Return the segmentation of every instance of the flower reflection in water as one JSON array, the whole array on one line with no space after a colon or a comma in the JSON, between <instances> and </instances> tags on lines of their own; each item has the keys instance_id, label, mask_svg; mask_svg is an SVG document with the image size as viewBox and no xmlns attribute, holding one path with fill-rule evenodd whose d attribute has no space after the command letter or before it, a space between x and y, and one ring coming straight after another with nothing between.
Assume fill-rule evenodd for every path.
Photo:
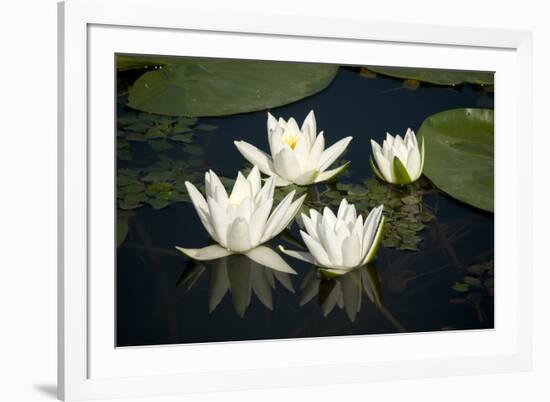
<instances>
[{"instance_id":1,"label":"flower reflection in water","mask_svg":"<svg viewBox=\"0 0 550 402\"><path fill-rule=\"evenodd\" d=\"M209 271L209 289L208 304L210 314L214 311L229 291L234 308L240 317L244 317L247 309L251 302L253 292L256 297L267 309L274 310L272 291L278 282L291 292L295 293L289 274L275 270L259 264L243 255L236 254L206 262L191 260L178 281L178 286L190 290L205 271Z\"/></svg>"},{"instance_id":2,"label":"flower reflection in water","mask_svg":"<svg viewBox=\"0 0 550 402\"><path fill-rule=\"evenodd\" d=\"M357 314L361 310L363 294L365 294L369 300L377 306L381 308L381 294L379 278L375 267L371 266L365 266L340 276L327 276L321 273L316 269L312 269L305 278L302 284L302 291L300 299L300 305L302 306L308 303L317 296L322 312L325 317L337 306L341 309L345 309L347 315L351 321L355 321Z\"/></svg>"}]
</instances>

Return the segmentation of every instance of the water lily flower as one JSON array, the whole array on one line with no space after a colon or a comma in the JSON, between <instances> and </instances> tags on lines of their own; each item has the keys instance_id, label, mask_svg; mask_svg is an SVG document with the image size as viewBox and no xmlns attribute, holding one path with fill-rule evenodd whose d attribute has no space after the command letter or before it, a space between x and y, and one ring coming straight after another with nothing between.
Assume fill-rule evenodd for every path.
<instances>
[{"instance_id":1,"label":"water lily flower","mask_svg":"<svg viewBox=\"0 0 550 402\"><path fill-rule=\"evenodd\" d=\"M307 116L300 129L295 119L291 118L287 121L281 118L277 121L274 116L269 113L267 123L269 144L271 155L267 154L256 147L244 141L234 141L235 145L242 155L252 164L258 166L262 173L276 178L276 186L285 186L293 183L299 185L307 185L330 180L345 170L349 162L335 169L327 170L345 150L352 139L351 136L342 139L326 149L323 131L318 134L314 112L312 110Z\"/></svg>"},{"instance_id":2,"label":"water lily flower","mask_svg":"<svg viewBox=\"0 0 550 402\"><path fill-rule=\"evenodd\" d=\"M425 152L424 139L419 147L415 133L409 128L406 133L404 139L398 135L394 137L388 133L383 143L382 147L375 141L371 140L372 149L376 165L371 156L371 165L376 176L381 180L394 184L409 184L419 179L422 174L424 163Z\"/></svg>"},{"instance_id":3,"label":"water lily flower","mask_svg":"<svg viewBox=\"0 0 550 402\"><path fill-rule=\"evenodd\" d=\"M296 273L276 252L262 244L276 236L290 224L304 201L305 195L293 201L295 191L290 192L272 212L273 200L275 185L275 178L270 178L261 187L261 178L258 167L254 166L247 178L239 171L235 184L229 196L218 176L211 170L205 174L205 185L206 199L191 182L185 182L186 187L196 211L204 227L216 244L199 249L194 249L175 247L180 251L191 258L197 260L211 260L221 258L233 254L243 254L260 264L279 271L292 273Z\"/></svg>"},{"instance_id":4,"label":"water lily flower","mask_svg":"<svg viewBox=\"0 0 550 402\"><path fill-rule=\"evenodd\" d=\"M364 222L362 215L358 216L354 205L348 203L346 199L342 199L336 216L328 207L324 207L323 214L311 209L310 216L303 214L301 215L306 231L299 231L309 252L288 250L279 245L279 249L284 253L290 256L321 267L323 271L331 274L340 275L373 261L381 239L384 220L382 213L383 206L381 205L371 210Z\"/></svg>"}]
</instances>

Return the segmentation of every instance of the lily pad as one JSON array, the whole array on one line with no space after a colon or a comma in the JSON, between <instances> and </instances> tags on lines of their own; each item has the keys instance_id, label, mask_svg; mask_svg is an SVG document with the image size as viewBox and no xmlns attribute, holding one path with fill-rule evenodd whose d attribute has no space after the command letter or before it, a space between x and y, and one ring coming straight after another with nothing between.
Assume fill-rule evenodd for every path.
<instances>
[{"instance_id":1,"label":"lily pad","mask_svg":"<svg viewBox=\"0 0 550 402\"><path fill-rule=\"evenodd\" d=\"M138 110L172 116L221 116L267 109L291 103L316 93L328 86L336 74L338 67L334 65L242 60L186 59L158 70L148 71L138 78L129 91L128 106Z\"/></svg>"},{"instance_id":2,"label":"lily pad","mask_svg":"<svg viewBox=\"0 0 550 402\"><path fill-rule=\"evenodd\" d=\"M375 67L369 66L368 69L376 73L400 79L421 81L437 85L441 85L452 86L464 83L469 83L481 85L492 85L494 82L494 74L491 72L465 71L419 68L397 67Z\"/></svg>"},{"instance_id":3,"label":"lily pad","mask_svg":"<svg viewBox=\"0 0 550 402\"><path fill-rule=\"evenodd\" d=\"M166 57L144 56L121 55L117 55L116 59L117 67L117 71L123 71L135 69L142 69L154 66L162 66L174 61L173 58Z\"/></svg>"},{"instance_id":4,"label":"lily pad","mask_svg":"<svg viewBox=\"0 0 550 402\"><path fill-rule=\"evenodd\" d=\"M430 116L422 124L419 131L419 137L425 138L426 150L424 173L439 189L456 199L483 210L492 212L494 205L493 199L494 185L494 156L493 152L494 130L494 111L487 109L454 109Z\"/></svg>"}]
</instances>

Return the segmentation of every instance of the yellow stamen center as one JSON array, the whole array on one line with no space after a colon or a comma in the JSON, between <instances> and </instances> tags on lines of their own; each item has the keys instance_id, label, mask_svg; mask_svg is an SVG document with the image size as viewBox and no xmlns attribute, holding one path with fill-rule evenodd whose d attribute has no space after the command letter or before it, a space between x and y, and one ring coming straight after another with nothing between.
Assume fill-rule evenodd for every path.
<instances>
[{"instance_id":1,"label":"yellow stamen center","mask_svg":"<svg viewBox=\"0 0 550 402\"><path fill-rule=\"evenodd\" d=\"M299 136L286 134L282 136L281 139L282 142L287 144L293 150L295 147L298 141L298 137Z\"/></svg>"}]
</instances>

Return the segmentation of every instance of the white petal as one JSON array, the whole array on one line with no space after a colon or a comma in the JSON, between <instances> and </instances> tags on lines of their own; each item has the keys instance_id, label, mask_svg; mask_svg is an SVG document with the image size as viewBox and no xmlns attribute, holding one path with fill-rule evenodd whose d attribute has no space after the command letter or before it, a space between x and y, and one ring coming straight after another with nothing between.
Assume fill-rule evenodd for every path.
<instances>
[{"instance_id":1,"label":"white petal","mask_svg":"<svg viewBox=\"0 0 550 402\"><path fill-rule=\"evenodd\" d=\"M350 161L349 161L337 168L330 170L326 170L318 174L314 182L317 183L328 181L334 178L344 171L346 170L350 163Z\"/></svg>"},{"instance_id":2,"label":"white petal","mask_svg":"<svg viewBox=\"0 0 550 402\"><path fill-rule=\"evenodd\" d=\"M298 136L297 135L301 132L295 119L291 117L287 122L285 128L284 127L285 134L294 135Z\"/></svg>"},{"instance_id":3,"label":"white petal","mask_svg":"<svg viewBox=\"0 0 550 402\"><path fill-rule=\"evenodd\" d=\"M307 232L312 238L318 241L319 239L317 233L316 226L313 222L311 218L306 215L302 213L301 215L302 221Z\"/></svg>"},{"instance_id":4,"label":"white petal","mask_svg":"<svg viewBox=\"0 0 550 402\"><path fill-rule=\"evenodd\" d=\"M379 222L378 223L374 237L370 245L362 263L363 265L368 263L373 260L377 251L378 246L381 239L383 228L384 223L385 219L382 215L381 218Z\"/></svg>"},{"instance_id":5,"label":"white petal","mask_svg":"<svg viewBox=\"0 0 550 402\"><path fill-rule=\"evenodd\" d=\"M260 150L254 146L244 141L234 141L235 145L239 151L251 164L255 165L265 174L270 176L274 175L274 171L272 158L264 152Z\"/></svg>"},{"instance_id":6,"label":"white petal","mask_svg":"<svg viewBox=\"0 0 550 402\"><path fill-rule=\"evenodd\" d=\"M383 148L384 154L386 154L388 150L392 148L394 143L394 138L391 134L387 133L386 134L386 138L383 143Z\"/></svg>"},{"instance_id":7,"label":"white petal","mask_svg":"<svg viewBox=\"0 0 550 402\"><path fill-rule=\"evenodd\" d=\"M276 236L286 228L292 221L301 207L307 195L306 193L299 198L293 202L290 206L283 211L284 215L277 225L273 229L268 238L263 237L262 242L266 241Z\"/></svg>"},{"instance_id":8,"label":"white petal","mask_svg":"<svg viewBox=\"0 0 550 402\"><path fill-rule=\"evenodd\" d=\"M229 202L233 204L239 204L244 198L251 197L252 193L250 185L240 171L238 173L237 178L232 189L231 193L229 197Z\"/></svg>"},{"instance_id":9,"label":"white petal","mask_svg":"<svg viewBox=\"0 0 550 402\"><path fill-rule=\"evenodd\" d=\"M349 144L352 138L351 136L340 140L322 152L320 160L319 170L322 172L328 168L345 150Z\"/></svg>"},{"instance_id":10,"label":"white petal","mask_svg":"<svg viewBox=\"0 0 550 402\"><path fill-rule=\"evenodd\" d=\"M305 186L314 183L318 173L317 169L312 171L306 171L302 173L298 176L294 178L294 183L301 186Z\"/></svg>"},{"instance_id":11,"label":"white petal","mask_svg":"<svg viewBox=\"0 0 550 402\"><path fill-rule=\"evenodd\" d=\"M335 234L337 238L339 243L342 244L343 241L351 235L351 233L350 229L347 224L343 221L342 220L338 220L336 225L335 228Z\"/></svg>"},{"instance_id":12,"label":"white petal","mask_svg":"<svg viewBox=\"0 0 550 402\"><path fill-rule=\"evenodd\" d=\"M317 170L319 166L321 156L324 150L325 144L324 135L322 131L317 137L314 142L310 150L308 160L305 169L310 170Z\"/></svg>"},{"instance_id":13,"label":"white petal","mask_svg":"<svg viewBox=\"0 0 550 402\"><path fill-rule=\"evenodd\" d=\"M361 215L359 215L352 229L351 233L358 236L361 243L362 243L363 231L363 219Z\"/></svg>"},{"instance_id":14,"label":"white petal","mask_svg":"<svg viewBox=\"0 0 550 402\"><path fill-rule=\"evenodd\" d=\"M268 132L271 131L275 130L277 127L278 126L276 118L269 112L268 111L268 115L267 124Z\"/></svg>"},{"instance_id":15,"label":"white petal","mask_svg":"<svg viewBox=\"0 0 550 402\"><path fill-rule=\"evenodd\" d=\"M302 125L301 130L302 132L306 133L309 137L310 144L313 144L315 140L315 136L317 135L317 129L315 115L313 110L311 110L306 117Z\"/></svg>"},{"instance_id":16,"label":"white petal","mask_svg":"<svg viewBox=\"0 0 550 402\"><path fill-rule=\"evenodd\" d=\"M383 153L382 149L379 144L375 141L371 139L371 147L374 155L375 150L376 151Z\"/></svg>"},{"instance_id":17,"label":"white petal","mask_svg":"<svg viewBox=\"0 0 550 402\"><path fill-rule=\"evenodd\" d=\"M421 172L420 167L421 169L421 159L420 150L416 147L412 147L409 152L406 168L409 174L410 178L414 181L420 177Z\"/></svg>"},{"instance_id":18,"label":"white petal","mask_svg":"<svg viewBox=\"0 0 550 402\"><path fill-rule=\"evenodd\" d=\"M343 265L347 267L355 267L359 265L361 261L362 253L360 241L357 235L352 234L352 235L345 239L342 244Z\"/></svg>"},{"instance_id":19,"label":"white petal","mask_svg":"<svg viewBox=\"0 0 550 402\"><path fill-rule=\"evenodd\" d=\"M295 193L294 189L281 201L273 211L266 224L264 230L262 237L261 243L265 242L275 236L274 233L284 219L287 210L291 204L292 199Z\"/></svg>"},{"instance_id":20,"label":"white petal","mask_svg":"<svg viewBox=\"0 0 550 402\"><path fill-rule=\"evenodd\" d=\"M326 207L324 207L323 212L323 226L327 226L332 230L330 231L335 230L335 227L337 219L336 216L330 208Z\"/></svg>"},{"instance_id":21,"label":"white petal","mask_svg":"<svg viewBox=\"0 0 550 402\"><path fill-rule=\"evenodd\" d=\"M249 226L245 219L237 218L230 226L227 235L227 247L231 250L237 252L243 252L247 251L252 247Z\"/></svg>"},{"instance_id":22,"label":"white petal","mask_svg":"<svg viewBox=\"0 0 550 402\"><path fill-rule=\"evenodd\" d=\"M364 229L362 245L362 255L365 256L368 252L372 244L375 235L379 225L380 220L382 216L383 206L381 205L371 210L364 224Z\"/></svg>"},{"instance_id":23,"label":"white petal","mask_svg":"<svg viewBox=\"0 0 550 402\"><path fill-rule=\"evenodd\" d=\"M270 134L268 138L269 142L270 150L272 156L276 155L283 148L285 144L283 143L281 139L283 130L281 129L283 128L278 127L277 129Z\"/></svg>"},{"instance_id":24,"label":"white petal","mask_svg":"<svg viewBox=\"0 0 550 402\"><path fill-rule=\"evenodd\" d=\"M310 217L312 222L316 227L321 221L322 223L322 216L317 210L311 209L310 210Z\"/></svg>"},{"instance_id":25,"label":"white petal","mask_svg":"<svg viewBox=\"0 0 550 402\"><path fill-rule=\"evenodd\" d=\"M294 182L294 178L299 176L302 172L301 167L293 152L289 147L281 148L281 151L274 156L274 167L276 174L289 181Z\"/></svg>"},{"instance_id":26,"label":"white petal","mask_svg":"<svg viewBox=\"0 0 550 402\"><path fill-rule=\"evenodd\" d=\"M272 176L275 177L275 186L280 187L284 187L289 185L293 183L292 182L282 178L283 177L277 176Z\"/></svg>"},{"instance_id":27,"label":"white petal","mask_svg":"<svg viewBox=\"0 0 550 402\"><path fill-rule=\"evenodd\" d=\"M227 234L229 223L227 216L226 211L222 209L220 205L210 196L208 199L208 205L210 213L210 220L215 236L213 236L216 241L226 248L227 245Z\"/></svg>"},{"instance_id":28,"label":"white petal","mask_svg":"<svg viewBox=\"0 0 550 402\"><path fill-rule=\"evenodd\" d=\"M345 214L344 217L344 221L347 223L355 223L355 222L357 218L357 214L356 212L355 205L350 205L347 209Z\"/></svg>"},{"instance_id":29,"label":"white petal","mask_svg":"<svg viewBox=\"0 0 550 402\"><path fill-rule=\"evenodd\" d=\"M301 236L309 251L313 256L315 260L317 265L324 267L330 267L331 265L327 252L323 248L320 243L313 239L313 238L303 231L300 231Z\"/></svg>"},{"instance_id":30,"label":"white petal","mask_svg":"<svg viewBox=\"0 0 550 402\"><path fill-rule=\"evenodd\" d=\"M185 182L185 185L190 196L193 205L198 215L201 222L211 237L212 237L216 240L218 239L214 235L213 228L210 222L210 214L208 206L203 196L191 182Z\"/></svg>"},{"instance_id":31,"label":"white petal","mask_svg":"<svg viewBox=\"0 0 550 402\"><path fill-rule=\"evenodd\" d=\"M261 178L258 166L254 165L253 169L250 172L247 178L247 180L249 184L252 191L252 195L254 196L260 191L261 187Z\"/></svg>"},{"instance_id":32,"label":"white petal","mask_svg":"<svg viewBox=\"0 0 550 402\"><path fill-rule=\"evenodd\" d=\"M391 162L386 157L383 153L378 150L381 147L376 148L373 143L373 156L379 171L386 181L391 182L393 181L392 176Z\"/></svg>"},{"instance_id":33,"label":"white petal","mask_svg":"<svg viewBox=\"0 0 550 402\"><path fill-rule=\"evenodd\" d=\"M217 259L233 254L233 252L224 248L217 244L198 249L190 249L186 248L176 247L175 248L189 257L196 260L212 260Z\"/></svg>"},{"instance_id":34,"label":"white petal","mask_svg":"<svg viewBox=\"0 0 550 402\"><path fill-rule=\"evenodd\" d=\"M260 205L271 200L272 203L275 187L275 183L276 179L272 177L268 178L270 179L267 179L262 188L256 195L255 197L255 201L256 205Z\"/></svg>"},{"instance_id":35,"label":"white petal","mask_svg":"<svg viewBox=\"0 0 550 402\"><path fill-rule=\"evenodd\" d=\"M414 132L414 131L409 128L408 128L406 133L405 136L405 142L408 148L409 147L416 147L418 146L416 136Z\"/></svg>"},{"instance_id":36,"label":"white petal","mask_svg":"<svg viewBox=\"0 0 550 402\"><path fill-rule=\"evenodd\" d=\"M311 147L309 141L308 137L306 141L306 135L300 135L296 144L293 150L296 159L300 165L300 170L304 170L307 168L310 150Z\"/></svg>"},{"instance_id":37,"label":"white petal","mask_svg":"<svg viewBox=\"0 0 550 402\"><path fill-rule=\"evenodd\" d=\"M233 222L236 218L241 218L249 222L251 221L251 216L253 212L252 205L253 201L250 197L246 197L238 204L229 204L226 213L227 218L229 222Z\"/></svg>"},{"instance_id":38,"label":"white petal","mask_svg":"<svg viewBox=\"0 0 550 402\"><path fill-rule=\"evenodd\" d=\"M207 196L211 195L224 209L226 207L228 200L228 195L226 190L219 178L215 172L209 169L208 176L208 182L205 187L207 189L206 194ZM210 187L210 193L209 195L208 187ZM206 180L206 174L205 177Z\"/></svg>"},{"instance_id":39,"label":"white petal","mask_svg":"<svg viewBox=\"0 0 550 402\"><path fill-rule=\"evenodd\" d=\"M337 218L339 219L343 219L345 215L348 208L348 202L346 198L343 198L340 203L337 214Z\"/></svg>"},{"instance_id":40,"label":"white petal","mask_svg":"<svg viewBox=\"0 0 550 402\"><path fill-rule=\"evenodd\" d=\"M328 256L332 266L340 267L343 263L342 248L342 244L337 237L331 228L327 225L322 225L318 231L321 243Z\"/></svg>"},{"instance_id":41,"label":"white petal","mask_svg":"<svg viewBox=\"0 0 550 402\"><path fill-rule=\"evenodd\" d=\"M252 246L255 246L261 243L262 235L263 235L267 220L271 211L272 204L271 200L260 205L258 207L254 212L251 218L250 223L250 233Z\"/></svg>"},{"instance_id":42,"label":"white petal","mask_svg":"<svg viewBox=\"0 0 550 402\"><path fill-rule=\"evenodd\" d=\"M244 254L252 260L264 266L272 269L278 271L288 273L296 274L296 271L289 266L284 260L281 256L271 249L267 247L263 246L259 246L248 251Z\"/></svg>"},{"instance_id":43,"label":"white petal","mask_svg":"<svg viewBox=\"0 0 550 402\"><path fill-rule=\"evenodd\" d=\"M422 174L424 166L425 158L425 143L424 136L421 140L422 144L421 145L421 161L420 174Z\"/></svg>"},{"instance_id":44,"label":"white petal","mask_svg":"<svg viewBox=\"0 0 550 402\"><path fill-rule=\"evenodd\" d=\"M288 250L282 246L281 245L278 247L281 252L287 255L297 259L311 264L315 264L315 260L314 258L309 252L303 251Z\"/></svg>"}]
</instances>

